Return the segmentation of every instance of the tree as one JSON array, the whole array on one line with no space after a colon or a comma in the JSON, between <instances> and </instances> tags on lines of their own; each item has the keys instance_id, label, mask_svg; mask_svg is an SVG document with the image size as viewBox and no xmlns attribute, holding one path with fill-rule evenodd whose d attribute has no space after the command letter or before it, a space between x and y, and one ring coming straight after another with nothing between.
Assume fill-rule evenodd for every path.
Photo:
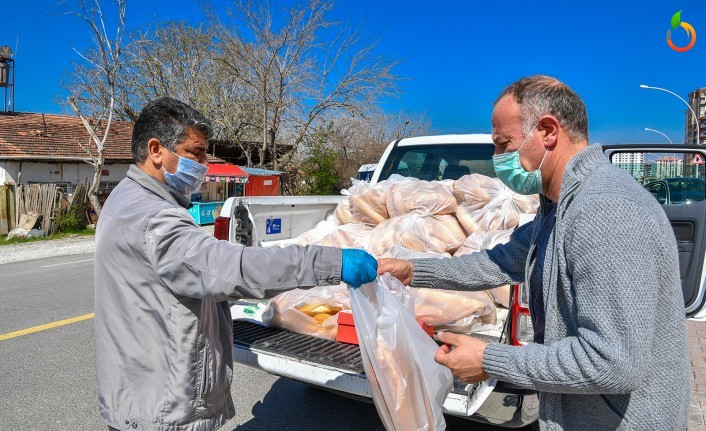
<instances>
[{"instance_id":1,"label":"tree","mask_svg":"<svg viewBox=\"0 0 706 431\"><path fill-rule=\"evenodd\" d=\"M167 21L159 24L151 35L143 34L134 34L129 53L129 66L126 70L124 81L129 93L141 104L159 97L168 96L179 99L206 115L213 123L215 141L236 143L246 157L248 166L252 164L251 150L247 145L248 137L252 135L257 122L255 102L247 90L238 83L229 78L229 73L217 59L221 56L215 34L204 25L192 26L184 22Z\"/></svg>"},{"instance_id":2,"label":"tree","mask_svg":"<svg viewBox=\"0 0 706 431\"><path fill-rule=\"evenodd\" d=\"M273 152L274 156L270 166L277 169L290 162L301 144L313 130L326 124L335 116L345 113L362 117L376 110L376 102L382 97L395 94L398 77L391 72L397 62L388 60L376 53L377 42L364 42L360 28L351 28L350 23L334 21L328 18L334 2L319 0L310 0L286 10L281 20L276 20L269 3L246 0L237 2L228 22L224 22L213 13L209 16L220 43L219 51L223 54L219 61L229 69L233 80L240 83L245 92L255 97L259 115L260 146L259 151L260 166L264 166L267 152L280 138L290 144L284 153Z\"/></svg>"},{"instance_id":3,"label":"tree","mask_svg":"<svg viewBox=\"0 0 706 431\"><path fill-rule=\"evenodd\" d=\"M419 136L429 134L431 127L430 121L425 114L410 114L402 112L392 114L382 113L372 115L367 118L342 116L334 120L331 135L329 139L330 146L335 153L337 162L336 169L340 177L340 181L336 188L346 188L350 186L350 178L355 177L358 169L362 164L377 163L389 143L396 139L411 136Z\"/></svg>"},{"instance_id":4,"label":"tree","mask_svg":"<svg viewBox=\"0 0 706 431\"><path fill-rule=\"evenodd\" d=\"M339 180L339 176L336 169L336 153L332 150L328 144L328 140L332 132L332 126L320 127L315 130L313 134L305 139L304 146L306 149L306 156L303 161L302 166L303 176L302 181L301 192L306 195L330 195L335 193L335 187Z\"/></svg>"},{"instance_id":5,"label":"tree","mask_svg":"<svg viewBox=\"0 0 706 431\"><path fill-rule=\"evenodd\" d=\"M77 143L89 154L86 162L94 166L94 176L88 193L90 202L100 217L101 205L98 199L98 193L105 156L105 148L114 116L117 82L122 67L121 60L122 43L125 31L125 22L126 0L114 0L117 22L110 36L99 0L76 0L76 5L72 7L66 1L68 15L76 16L88 26L94 47L85 55L74 49L86 63L75 64L72 84L66 85L71 88L68 103L79 118L90 136L90 141L85 145L77 140ZM89 111L82 109L88 106L77 101L96 98L101 103L94 103Z\"/></svg>"}]
</instances>

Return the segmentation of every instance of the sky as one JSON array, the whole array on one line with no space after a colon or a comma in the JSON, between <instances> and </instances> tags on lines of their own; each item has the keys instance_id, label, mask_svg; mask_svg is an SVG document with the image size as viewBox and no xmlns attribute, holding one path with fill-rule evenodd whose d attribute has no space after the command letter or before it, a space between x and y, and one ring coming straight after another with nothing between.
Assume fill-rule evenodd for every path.
<instances>
[{"instance_id":1,"label":"sky","mask_svg":"<svg viewBox=\"0 0 706 431\"><path fill-rule=\"evenodd\" d=\"M588 108L590 143L667 143L666 137L644 128L659 130L675 142L683 142L686 106L677 97L662 91L639 88L643 84L667 89L686 99L689 92L706 85L706 2L696 0L631 2L584 1L575 3L542 1L416 1L336 0L333 15L362 25L366 37L379 39L379 53L402 61L394 71L405 79L400 84L400 97L382 101L386 110L424 113L430 118L434 133L489 133L492 104L503 87L522 77L535 74L551 75L565 82L583 98ZM72 48L80 49L91 44L86 27L74 17L64 15L57 1L26 0L4 2L0 26L0 45L8 45L15 51L16 79L15 112L69 113L58 101L66 97L59 84L72 62L81 60ZM205 19L197 0L128 0L127 27L140 29L152 22L170 19L198 23ZM697 35L696 44L688 52L676 52L667 45L666 36L673 15L681 10L681 20L692 25ZM678 46L686 46L689 40L685 31L681 28L672 32L672 42ZM273 8L292 2L272 0ZM229 2L213 1L217 8L224 8Z\"/></svg>"}]
</instances>

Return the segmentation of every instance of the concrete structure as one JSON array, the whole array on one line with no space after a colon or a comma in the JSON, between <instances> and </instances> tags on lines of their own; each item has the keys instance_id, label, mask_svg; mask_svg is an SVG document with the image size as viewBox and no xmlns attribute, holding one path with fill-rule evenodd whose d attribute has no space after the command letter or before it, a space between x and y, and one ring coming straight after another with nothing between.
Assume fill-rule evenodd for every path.
<instances>
[{"instance_id":1,"label":"concrete structure","mask_svg":"<svg viewBox=\"0 0 706 431\"><path fill-rule=\"evenodd\" d=\"M641 181L646 174L645 169L645 162L644 153L638 152L633 153L627 152L621 152L612 156L612 163L631 174L636 180Z\"/></svg>"},{"instance_id":2,"label":"concrete structure","mask_svg":"<svg viewBox=\"0 0 706 431\"><path fill-rule=\"evenodd\" d=\"M692 112L688 108L685 112L685 127L686 133L684 142L688 145L706 144L706 86L693 91L688 96L688 102L696 114L699 120L700 138L698 142L696 136L696 124Z\"/></svg>"},{"instance_id":3,"label":"concrete structure","mask_svg":"<svg viewBox=\"0 0 706 431\"><path fill-rule=\"evenodd\" d=\"M656 177L660 178L681 177L683 170L683 160L677 157L671 156L666 156L660 158L656 160Z\"/></svg>"}]
</instances>

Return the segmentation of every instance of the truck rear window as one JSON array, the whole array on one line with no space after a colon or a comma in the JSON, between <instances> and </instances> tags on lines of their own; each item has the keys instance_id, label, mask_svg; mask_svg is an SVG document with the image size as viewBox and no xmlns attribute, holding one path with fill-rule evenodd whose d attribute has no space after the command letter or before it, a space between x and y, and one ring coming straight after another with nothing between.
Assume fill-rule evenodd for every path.
<instances>
[{"instance_id":1,"label":"truck rear window","mask_svg":"<svg viewBox=\"0 0 706 431\"><path fill-rule=\"evenodd\" d=\"M439 144L423 146L397 147L393 149L382 171L378 181L386 180L394 174L430 181L434 180L451 179L456 180L462 176L474 173L485 175L491 177L496 177L493 167L492 158L494 151L494 144L472 144Z\"/></svg>"}]
</instances>

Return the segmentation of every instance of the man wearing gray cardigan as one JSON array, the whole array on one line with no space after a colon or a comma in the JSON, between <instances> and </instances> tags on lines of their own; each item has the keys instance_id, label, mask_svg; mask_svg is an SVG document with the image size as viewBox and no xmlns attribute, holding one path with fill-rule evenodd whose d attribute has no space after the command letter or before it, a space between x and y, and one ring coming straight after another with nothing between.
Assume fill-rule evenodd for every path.
<instances>
[{"instance_id":1,"label":"man wearing gray cardigan","mask_svg":"<svg viewBox=\"0 0 706 431\"><path fill-rule=\"evenodd\" d=\"M535 220L515 230L508 243L491 249L452 259L380 260L379 273L390 272L404 283L419 287L459 290L482 290L517 282L527 283L536 342L522 346L485 342L473 337L447 333L438 335L444 344L434 358L466 382L478 382L490 376L540 392L540 427L547 430L686 430L690 390L689 367L677 247L670 223L657 201L626 172L610 164L599 145L588 145L588 122L584 103L575 92L558 80L544 76L530 76L505 88L495 103L492 119L495 147L494 166L499 178L512 189L523 194L541 193L541 205Z\"/></svg>"}]
</instances>

